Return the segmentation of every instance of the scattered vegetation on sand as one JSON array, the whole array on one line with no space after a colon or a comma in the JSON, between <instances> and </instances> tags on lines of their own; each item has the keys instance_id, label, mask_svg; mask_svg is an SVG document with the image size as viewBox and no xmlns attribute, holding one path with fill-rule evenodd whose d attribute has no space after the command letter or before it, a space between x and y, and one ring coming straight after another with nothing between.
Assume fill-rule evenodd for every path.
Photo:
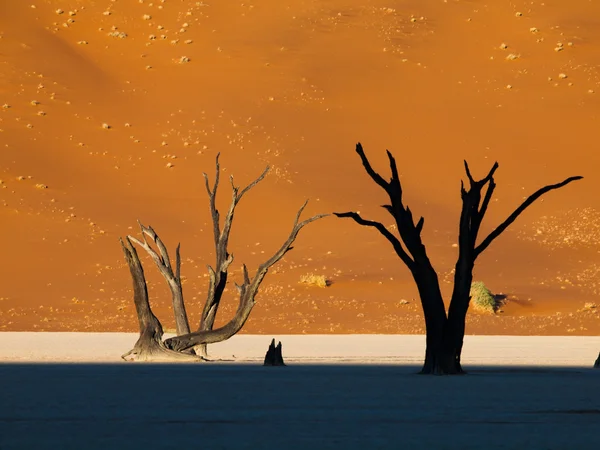
<instances>
[{"instance_id":1,"label":"scattered vegetation on sand","mask_svg":"<svg viewBox=\"0 0 600 450\"><path fill-rule=\"evenodd\" d=\"M330 279L329 281L325 275L316 275L311 273L301 276L300 281L301 283L306 284L310 286L315 286L323 288L330 286L331 284Z\"/></svg>"},{"instance_id":2,"label":"scattered vegetation on sand","mask_svg":"<svg viewBox=\"0 0 600 450\"><path fill-rule=\"evenodd\" d=\"M499 303L493 293L487 288L483 282L479 281L476 281L472 283L470 290L471 302L476 311L494 314L497 310L499 306Z\"/></svg>"}]
</instances>

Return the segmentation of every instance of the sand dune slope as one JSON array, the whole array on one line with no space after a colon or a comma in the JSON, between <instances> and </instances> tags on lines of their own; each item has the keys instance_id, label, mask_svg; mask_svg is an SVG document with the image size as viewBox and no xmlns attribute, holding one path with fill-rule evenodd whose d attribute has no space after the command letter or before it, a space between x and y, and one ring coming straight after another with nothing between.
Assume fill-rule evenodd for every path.
<instances>
[{"instance_id":1,"label":"sand dune slope","mask_svg":"<svg viewBox=\"0 0 600 450\"><path fill-rule=\"evenodd\" d=\"M391 225L379 207L385 199L364 173L352 149L361 140L377 169L386 174L385 148L391 149L399 162L407 205L425 220L424 239L447 293L456 256L455 248L463 159L468 159L475 174L482 175L499 160L496 195L482 232L488 232L534 189L578 174L585 179L536 203L480 260L475 274L495 292L509 295L500 317L471 315L468 332L482 334L598 334L599 314L583 304L598 302L600 247L599 153L596 149L600 102L600 4L587 0L532 2L481 1L313 0L230 2L165 1L0 0L0 226L3 256L0 260L0 330L134 331L135 322L128 276L117 238L136 231L136 220L153 225L171 248L181 241L186 294L195 324L206 289L206 263L212 263L211 228L201 172L213 175L215 155L220 151L223 169L244 185L270 164L272 173L240 204L231 242L237 280L242 261L254 267L275 251L288 232L294 212L309 197L308 214L352 209ZM266 281L246 331L301 333L417 333L423 331L416 291L408 273L382 238L347 221L330 217L304 230L294 249ZM172 326L164 282L148 267L151 296L167 327ZM333 285L323 290L298 283L307 272L327 276ZM231 288L219 319L226 320L237 307ZM218 205L226 207L230 187L224 182Z\"/></svg>"}]
</instances>

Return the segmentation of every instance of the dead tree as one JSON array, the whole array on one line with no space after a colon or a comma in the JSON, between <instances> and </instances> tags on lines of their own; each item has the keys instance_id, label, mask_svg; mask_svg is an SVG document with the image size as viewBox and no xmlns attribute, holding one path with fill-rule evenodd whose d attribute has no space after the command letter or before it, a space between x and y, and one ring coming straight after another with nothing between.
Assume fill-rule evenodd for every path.
<instances>
[{"instance_id":1,"label":"dead tree","mask_svg":"<svg viewBox=\"0 0 600 450\"><path fill-rule=\"evenodd\" d=\"M246 192L263 180L269 170L268 166L260 176L242 190L233 185L233 181L231 177L232 193L231 202L222 229L220 229L220 214L216 206L216 196L220 177L219 154L216 158L216 171L214 184L211 190L208 177L204 172L205 185L209 198L210 211L213 224L213 229L216 260L215 269L208 264L209 278L209 287L206 300L200 320L199 331L205 331L212 330L223 293L226 286L228 275L228 269L233 260L233 255L229 254L227 248L233 220L236 207ZM207 356L206 344L201 344L197 350L202 356Z\"/></svg>"},{"instance_id":2,"label":"dead tree","mask_svg":"<svg viewBox=\"0 0 600 450\"><path fill-rule=\"evenodd\" d=\"M219 305L226 286L229 267L234 259L227 247L235 210L243 195L263 179L268 171L269 167L255 180L243 189L235 186L231 176L232 199L221 230L219 211L216 207L216 194L218 189L220 168L217 154L216 163L216 176L213 188L209 187L208 176L204 175L209 196L216 252L216 268L208 267L210 279L207 299L203 310L199 328L196 332L191 332L184 301L180 271L180 245L176 250L175 268L173 269L166 247L152 227L146 227L140 223L142 241L130 235L120 241L133 280L134 298L140 331L140 337L132 350L123 355L123 359L148 361L161 360L174 360L190 361L202 359L206 354L206 345L226 340L241 330L255 304L255 298L262 282L271 267L279 261L290 250L301 229L308 224L321 218L326 215L316 215L300 222L300 217L308 202L304 203L297 213L292 229L287 239L274 255L259 266L255 274L251 278L246 265L242 265L243 281L241 285L236 284L239 297L239 305L233 318L222 327L213 330L214 322ZM176 323L177 336L163 340L163 329L161 323L151 310L143 267L133 243L141 247L151 256L170 287ZM147 237L157 246L158 252L149 243Z\"/></svg>"},{"instance_id":3,"label":"dead tree","mask_svg":"<svg viewBox=\"0 0 600 450\"><path fill-rule=\"evenodd\" d=\"M560 183L543 187L529 197L503 222L477 245L477 239L479 230L495 189L494 173L498 168L498 163L494 164L487 176L481 180L476 180L472 177L466 160L464 164L469 184L468 190L461 181L462 208L459 225L459 254L455 269L454 288L447 313L443 300L437 274L430 261L421 238L424 221L423 216L415 223L411 210L403 204L402 189L395 160L392 154L387 151L391 172L391 178L389 183L373 169L363 150L362 146L359 142L355 148L366 171L373 181L385 191L389 198L390 203L382 206L394 219L399 234L399 238L389 231L382 223L363 219L357 212L334 213L337 217L350 218L362 226L374 227L391 243L398 256L411 272L419 292L426 325L426 350L422 374L459 374L464 372L461 366L461 355L465 330L466 315L469 307L473 268L477 257L529 206L545 193L562 187L583 177L577 176L568 178Z\"/></svg>"}]
</instances>

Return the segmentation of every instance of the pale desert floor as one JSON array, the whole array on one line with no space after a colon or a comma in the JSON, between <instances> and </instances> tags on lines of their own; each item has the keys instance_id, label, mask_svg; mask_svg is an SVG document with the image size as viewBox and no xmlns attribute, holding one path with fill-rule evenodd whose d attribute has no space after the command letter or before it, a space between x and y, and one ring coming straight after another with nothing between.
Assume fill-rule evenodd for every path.
<instances>
[{"instance_id":1,"label":"pale desert floor","mask_svg":"<svg viewBox=\"0 0 600 450\"><path fill-rule=\"evenodd\" d=\"M264 368L259 361L271 336L239 336L213 347L213 354L229 358L233 352L242 362L161 365L118 362L118 355L137 339L133 334L0 333L0 353L6 362L0 366L0 449L54 449L187 448L200 445L212 449L245 448L338 449L476 449L596 449L600 443L597 427L600 410L599 371L590 368L600 346L600 337L529 337L487 336L467 337L464 360L471 373L461 377L435 377L415 375L423 345L422 336L281 336L288 368ZM103 363L68 364L88 359Z\"/></svg>"},{"instance_id":2,"label":"pale desert floor","mask_svg":"<svg viewBox=\"0 0 600 450\"><path fill-rule=\"evenodd\" d=\"M435 0L250 0L246 1L146 0L0 0L0 248L0 331L134 331L136 327L129 274L117 238L138 232L136 219L154 227L171 251L181 242L184 289L191 321L196 325L207 288L206 265L214 261L208 204L201 173L213 176L215 155L220 152L224 175L217 206L225 209L230 195L228 175L244 186L270 164L272 171L239 205L230 242L231 282L240 281L242 262L252 271L282 245L298 207L309 197L306 215L352 210L394 227L380 206L387 200L363 170L353 148L361 140L376 169L388 177L385 148L395 153L406 201L416 217L426 218L422 236L446 297L451 292L460 205L460 180L465 178L463 160L467 158L474 176L483 177L498 160L495 196L481 229L482 239L533 190L578 174L586 178L539 200L478 259L474 277L509 299L497 317L469 314L468 333L520 335L597 335L600 314L583 305L600 301L600 153L597 146L600 103L600 2L593 0ZM347 220L328 217L303 229L292 251L267 276L244 332L263 334L424 333L424 328L413 279L382 237ZM168 290L148 258L144 258L153 306L166 327L173 327ZM217 323L225 323L238 307L233 284L222 303ZM300 284L302 275L322 275L332 283L326 290Z\"/></svg>"}]
</instances>

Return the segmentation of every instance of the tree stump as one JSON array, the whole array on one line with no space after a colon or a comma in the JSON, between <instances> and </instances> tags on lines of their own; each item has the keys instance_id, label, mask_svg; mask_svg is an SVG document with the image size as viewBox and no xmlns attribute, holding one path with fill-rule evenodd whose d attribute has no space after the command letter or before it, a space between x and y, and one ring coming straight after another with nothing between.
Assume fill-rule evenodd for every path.
<instances>
[{"instance_id":1,"label":"tree stump","mask_svg":"<svg viewBox=\"0 0 600 450\"><path fill-rule=\"evenodd\" d=\"M599 369L600 369L600 352L596 361L595 360L594 368Z\"/></svg>"},{"instance_id":2,"label":"tree stump","mask_svg":"<svg viewBox=\"0 0 600 450\"><path fill-rule=\"evenodd\" d=\"M285 366L282 355L282 345L280 341L275 347L275 339L272 339L264 359L264 366Z\"/></svg>"}]
</instances>

